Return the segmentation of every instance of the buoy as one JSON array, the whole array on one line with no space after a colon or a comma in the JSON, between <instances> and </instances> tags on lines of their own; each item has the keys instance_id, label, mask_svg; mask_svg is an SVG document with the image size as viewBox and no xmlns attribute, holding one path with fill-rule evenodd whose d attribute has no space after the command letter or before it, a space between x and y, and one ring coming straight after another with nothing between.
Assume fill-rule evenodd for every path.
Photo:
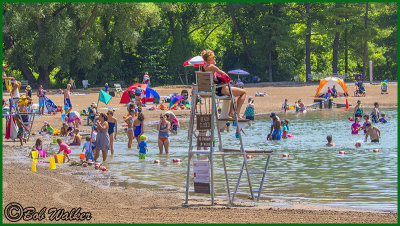
<instances>
[{"instance_id":1,"label":"buoy","mask_svg":"<svg viewBox=\"0 0 400 226\"><path fill-rule=\"evenodd\" d=\"M182 162L182 159L173 159L173 162Z\"/></svg>"},{"instance_id":2,"label":"buoy","mask_svg":"<svg viewBox=\"0 0 400 226\"><path fill-rule=\"evenodd\" d=\"M102 166L101 169L102 171L106 171L108 169L104 166Z\"/></svg>"},{"instance_id":3,"label":"buoy","mask_svg":"<svg viewBox=\"0 0 400 226\"><path fill-rule=\"evenodd\" d=\"M253 158L253 156L251 155L247 155L247 159Z\"/></svg>"},{"instance_id":4,"label":"buoy","mask_svg":"<svg viewBox=\"0 0 400 226\"><path fill-rule=\"evenodd\" d=\"M99 169L100 166L97 164L95 164L95 169Z\"/></svg>"},{"instance_id":5,"label":"buoy","mask_svg":"<svg viewBox=\"0 0 400 226\"><path fill-rule=\"evenodd\" d=\"M347 97L346 99L346 110L350 109L349 108L349 105Z\"/></svg>"},{"instance_id":6,"label":"buoy","mask_svg":"<svg viewBox=\"0 0 400 226\"><path fill-rule=\"evenodd\" d=\"M154 160L154 163L160 163L160 160Z\"/></svg>"},{"instance_id":7,"label":"buoy","mask_svg":"<svg viewBox=\"0 0 400 226\"><path fill-rule=\"evenodd\" d=\"M378 149L373 149L373 152L380 152L380 150Z\"/></svg>"},{"instance_id":8,"label":"buoy","mask_svg":"<svg viewBox=\"0 0 400 226\"><path fill-rule=\"evenodd\" d=\"M55 158L53 157L50 158L49 169L56 169L55 160Z\"/></svg>"},{"instance_id":9,"label":"buoy","mask_svg":"<svg viewBox=\"0 0 400 226\"><path fill-rule=\"evenodd\" d=\"M345 154L347 152L343 151L339 151L339 154Z\"/></svg>"},{"instance_id":10,"label":"buoy","mask_svg":"<svg viewBox=\"0 0 400 226\"><path fill-rule=\"evenodd\" d=\"M88 166L87 163L84 162L82 165L82 167L87 167Z\"/></svg>"},{"instance_id":11,"label":"buoy","mask_svg":"<svg viewBox=\"0 0 400 226\"><path fill-rule=\"evenodd\" d=\"M32 165L31 171L34 172L36 172L36 164L37 160L33 160Z\"/></svg>"},{"instance_id":12,"label":"buoy","mask_svg":"<svg viewBox=\"0 0 400 226\"><path fill-rule=\"evenodd\" d=\"M355 146L357 147L361 147L361 143L360 142L356 142Z\"/></svg>"},{"instance_id":13,"label":"buoy","mask_svg":"<svg viewBox=\"0 0 400 226\"><path fill-rule=\"evenodd\" d=\"M289 155L290 154L286 153L281 156L283 157L289 157Z\"/></svg>"}]
</instances>

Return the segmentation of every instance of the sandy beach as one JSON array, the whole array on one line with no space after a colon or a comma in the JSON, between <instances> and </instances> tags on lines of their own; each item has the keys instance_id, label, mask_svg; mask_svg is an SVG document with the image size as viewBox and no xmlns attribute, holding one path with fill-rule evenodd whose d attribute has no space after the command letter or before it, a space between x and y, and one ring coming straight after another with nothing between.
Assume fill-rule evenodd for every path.
<instances>
[{"instance_id":1,"label":"sandy beach","mask_svg":"<svg viewBox=\"0 0 400 226\"><path fill-rule=\"evenodd\" d=\"M397 213L391 212L382 212L353 209L336 208L302 203L292 203L288 206L278 206L273 204L259 205L236 203L235 207L226 205L227 200L217 200L215 206L210 206L209 199L191 199L188 205L184 205L184 193L173 192L169 190L115 186L96 186L74 174L79 166L64 166L51 171L46 163L38 164L36 173L31 172L31 163L25 155L39 135L31 136L31 140L21 148L19 142L14 142L4 139L5 129L5 122L3 118L3 209L11 202L19 203L23 207L35 207L37 212L45 207L48 209L53 207L69 211L74 208L81 208L80 212L90 212L91 218L87 220L71 222L94 223L397 223ZM286 97L291 105L300 98L307 106L314 102L314 97L318 84L307 85L290 83L259 83L246 86L247 96L254 97L256 92L268 93L267 97L255 97L255 108L256 114L263 114L266 121L270 112L280 112L283 101ZM348 100L350 105L349 117L357 100L361 100L364 107L372 107L374 102L379 102L381 108L397 108L397 83L389 83L389 94L380 94L380 85L365 83L367 93L366 97L352 97L355 89L354 83L347 83L350 96ZM89 90L77 90L71 98L73 109L79 112L87 107L93 102L97 102L99 88L93 88ZM119 128L124 124L122 117L126 114L126 106L119 104L120 98L115 96L108 105L99 103L99 112L106 112L108 108L116 108L115 116L118 120ZM32 131L38 132L45 120L55 128L61 128L60 112L56 115L47 115L35 118L34 126ZM151 87L163 97L175 92L180 93L184 88L190 92L191 86L164 86L162 87ZM161 110L153 111L144 110L146 124L151 124L158 120ZM57 95L55 90L51 90L47 96L56 104L63 104L63 95ZM190 110L175 110L177 118L184 120L189 117ZM84 133L90 133L90 127L86 125L86 117L81 117L84 119L80 131ZM336 98L334 103L346 104L346 98ZM47 217L39 222L44 223L54 222ZM85 169L90 176L90 172L94 171L93 167L89 167ZM44 143L52 143L51 138L45 138ZM9 93L3 93L4 98L8 98ZM35 95L32 100L37 103L38 99ZM3 223L10 222L3 216ZM59 223L69 223L60 219ZM119 136L124 136L122 129ZM39 221L26 221L34 223Z\"/></svg>"}]
</instances>

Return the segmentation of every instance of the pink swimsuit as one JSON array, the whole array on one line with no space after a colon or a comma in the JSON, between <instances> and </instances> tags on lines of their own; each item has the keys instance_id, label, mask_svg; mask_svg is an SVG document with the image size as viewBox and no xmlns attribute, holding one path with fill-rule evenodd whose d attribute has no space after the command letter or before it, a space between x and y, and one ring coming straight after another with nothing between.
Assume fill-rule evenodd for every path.
<instances>
[{"instance_id":1,"label":"pink swimsuit","mask_svg":"<svg viewBox=\"0 0 400 226\"><path fill-rule=\"evenodd\" d=\"M358 123L353 123L352 126L352 132L350 133L354 134L358 134L359 131L357 129L362 126Z\"/></svg>"},{"instance_id":2,"label":"pink swimsuit","mask_svg":"<svg viewBox=\"0 0 400 226\"><path fill-rule=\"evenodd\" d=\"M60 148L59 152L64 151L64 153L70 154L71 152L71 151L70 147L66 144L62 142L61 142L59 146L60 146Z\"/></svg>"}]
</instances>

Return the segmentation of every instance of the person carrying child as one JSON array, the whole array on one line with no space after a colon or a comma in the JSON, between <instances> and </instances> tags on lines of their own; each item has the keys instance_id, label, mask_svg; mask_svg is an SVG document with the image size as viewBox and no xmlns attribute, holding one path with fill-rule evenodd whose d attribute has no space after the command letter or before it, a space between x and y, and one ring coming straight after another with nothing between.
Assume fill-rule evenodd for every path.
<instances>
[{"instance_id":1,"label":"person carrying child","mask_svg":"<svg viewBox=\"0 0 400 226\"><path fill-rule=\"evenodd\" d=\"M70 161L70 159L68 155L69 153L70 155L71 151L70 147L59 138L58 140L57 138L57 142L60 148L57 154L59 154L62 150L64 155L68 160L69 163Z\"/></svg>"},{"instance_id":2,"label":"person carrying child","mask_svg":"<svg viewBox=\"0 0 400 226\"><path fill-rule=\"evenodd\" d=\"M146 157L146 153L148 150L146 140L147 138L148 137L142 134L140 137L140 141L138 146L139 152L139 159L145 159Z\"/></svg>"},{"instance_id":3,"label":"person carrying child","mask_svg":"<svg viewBox=\"0 0 400 226\"><path fill-rule=\"evenodd\" d=\"M81 144L81 136L79 134L79 129L74 129L74 135L75 133L73 141L70 145L73 146L80 146Z\"/></svg>"},{"instance_id":4,"label":"person carrying child","mask_svg":"<svg viewBox=\"0 0 400 226\"><path fill-rule=\"evenodd\" d=\"M87 161L90 160L94 160L93 153L94 145L93 141L91 144L90 140L90 136L87 136L86 139L86 141L83 146L82 153L85 149L85 158Z\"/></svg>"},{"instance_id":5,"label":"person carrying child","mask_svg":"<svg viewBox=\"0 0 400 226\"><path fill-rule=\"evenodd\" d=\"M379 106L378 102L375 102L374 104L374 108L372 109L371 116L371 121L374 123L378 123L379 121Z\"/></svg>"},{"instance_id":6,"label":"person carrying child","mask_svg":"<svg viewBox=\"0 0 400 226\"><path fill-rule=\"evenodd\" d=\"M367 142L368 135L369 137L370 135L371 142L374 143L379 143L379 140L381 135L381 131L377 127L373 126L371 126L371 123L367 123L366 126L367 131L365 137L365 142Z\"/></svg>"},{"instance_id":7,"label":"person carrying child","mask_svg":"<svg viewBox=\"0 0 400 226\"><path fill-rule=\"evenodd\" d=\"M358 134L359 130L361 129L361 125L359 124L360 120L360 119L361 118L357 117L356 116L355 121L351 126L351 134Z\"/></svg>"}]
</instances>

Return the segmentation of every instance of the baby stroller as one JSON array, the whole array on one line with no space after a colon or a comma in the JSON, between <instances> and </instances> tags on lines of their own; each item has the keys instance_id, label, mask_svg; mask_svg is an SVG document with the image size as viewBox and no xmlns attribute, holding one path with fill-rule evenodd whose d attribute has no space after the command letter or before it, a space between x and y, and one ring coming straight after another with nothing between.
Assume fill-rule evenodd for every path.
<instances>
[{"instance_id":1,"label":"baby stroller","mask_svg":"<svg viewBox=\"0 0 400 226\"><path fill-rule=\"evenodd\" d=\"M357 85L356 91L354 92L354 96L361 96L365 97L366 95L366 91L364 86L362 82L359 82Z\"/></svg>"},{"instance_id":2,"label":"baby stroller","mask_svg":"<svg viewBox=\"0 0 400 226\"><path fill-rule=\"evenodd\" d=\"M387 82L385 79L382 83L381 81L381 94L388 94L388 92L387 88L388 88Z\"/></svg>"}]
</instances>

